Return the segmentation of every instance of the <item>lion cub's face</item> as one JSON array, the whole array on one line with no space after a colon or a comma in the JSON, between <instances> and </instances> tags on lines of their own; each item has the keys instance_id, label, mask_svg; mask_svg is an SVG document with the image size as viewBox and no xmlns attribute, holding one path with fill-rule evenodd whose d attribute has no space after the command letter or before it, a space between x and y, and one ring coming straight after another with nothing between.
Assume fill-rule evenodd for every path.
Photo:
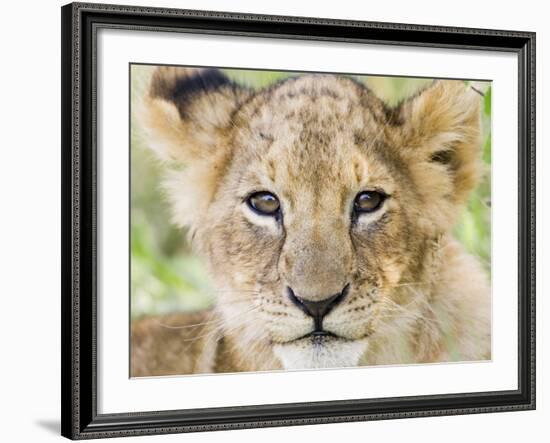
<instances>
[{"instance_id":1,"label":"lion cub's face","mask_svg":"<svg viewBox=\"0 0 550 443\"><path fill-rule=\"evenodd\" d=\"M370 337L395 305L401 303L399 287L429 278L426 268L440 234L451 229L457 209L475 183L477 168L478 109L476 100L461 82L439 82L397 109L388 109L362 85L342 76L314 75L291 79L258 93L235 86L216 70L201 71L163 67L155 73L147 103L149 128L153 130L152 144L162 156L188 166L183 171L175 172L167 185L174 204L175 220L190 227L195 246L209 261L213 277L220 288L219 307L230 332L241 336L244 346L271 347L284 368L356 366L367 349Z\"/></svg>"}]
</instances>

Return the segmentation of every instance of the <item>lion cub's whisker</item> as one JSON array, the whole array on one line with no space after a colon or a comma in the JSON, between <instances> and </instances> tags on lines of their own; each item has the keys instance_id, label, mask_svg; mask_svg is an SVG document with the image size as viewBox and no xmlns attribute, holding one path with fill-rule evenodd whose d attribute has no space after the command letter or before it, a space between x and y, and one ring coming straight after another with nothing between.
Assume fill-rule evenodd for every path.
<instances>
[{"instance_id":1,"label":"lion cub's whisker","mask_svg":"<svg viewBox=\"0 0 550 443\"><path fill-rule=\"evenodd\" d=\"M414 301L406 305L400 305L390 300L387 300L388 305L387 310L379 319L392 318L391 314L397 312L405 318L413 320L421 320L427 323L430 323L436 326L440 326L440 322L431 318L425 316L418 312L412 312L406 308L416 303Z\"/></svg>"},{"instance_id":2,"label":"lion cub's whisker","mask_svg":"<svg viewBox=\"0 0 550 443\"><path fill-rule=\"evenodd\" d=\"M188 325L168 325L161 322L154 318L152 319L154 323L162 327L169 329L188 329L200 326L222 323L226 321L235 319L241 316L245 315L258 309L260 307L255 307L249 310L227 319L220 319L209 321L202 322L194 324Z\"/></svg>"},{"instance_id":3,"label":"lion cub's whisker","mask_svg":"<svg viewBox=\"0 0 550 443\"><path fill-rule=\"evenodd\" d=\"M401 283L393 285L389 285L384 288L388 289L395 288L397 287L414 286L429 285L429 283L427 282L409 282L405 283Z\"/></svg>"},{"instance_id":4,"label":"lion cub's whisker","mask_svg":"<svg viewBox=\"0 0 550 443\"><path fill-rule=\"evenodd\" d=\"M180 342L193 342L200 339L206 338L210 338L215 337L218 333L222 332L226 334L243 328L248 322L245 321L241 321L237 323L230 326L226 323L236 318L245 316L255 310L254 308L253 310L242 313L237 316L228 319L222 320L221 324L217 325L213 330L205 334L200 335L192 338L186 339L181 339ZM249 321L248 323L252 323L252 319L248 319Z\"/></svg>"},{"instance_id":5,"label":"lion cub's whisker","mask_svg":"<svg viewBox=\"0 0 550 443\"><path fill-rule=\"evenodd\" d=\"M221 323L212 330L205 334L198 335L198 336L187 339L180 339L179 342L193 342L203 338L207 338L215 335L223 331L227 333L227 332L232 330L241 328L244 324L242 322L228 327L226 322L245 315L250 313L257 308L254 309L240 314L240 315L221 321Z\"/></svg>"}]
</instances>

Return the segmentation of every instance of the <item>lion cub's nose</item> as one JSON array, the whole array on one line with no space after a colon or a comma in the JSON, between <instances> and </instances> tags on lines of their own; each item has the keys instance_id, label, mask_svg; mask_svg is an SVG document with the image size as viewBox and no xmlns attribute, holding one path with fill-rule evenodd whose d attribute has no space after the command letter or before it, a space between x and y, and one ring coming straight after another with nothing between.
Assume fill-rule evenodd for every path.
<instances>
[{"instance_id":1,"label":"lion cub's nose","mask_svg":"<svg viewBox=\"0 0 550 443\"><path fill-rule=\"evenodd\" d=\"M313 301L297 296L292 289L288 286L288 294L291 301L308 315L314 319L315 325L315 331L323 331L322 324L322 320L329 312L345 298L349 288L349 284L347 284L340 293L335 294L321 300Z\"/></svg>"}]
</instances>

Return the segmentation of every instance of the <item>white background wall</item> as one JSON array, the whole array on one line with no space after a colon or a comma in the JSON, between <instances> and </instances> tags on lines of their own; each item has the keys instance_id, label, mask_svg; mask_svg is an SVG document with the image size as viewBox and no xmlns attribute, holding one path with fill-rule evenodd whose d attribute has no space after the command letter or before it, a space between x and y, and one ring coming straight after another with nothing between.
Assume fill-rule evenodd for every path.
<instances>
[{"instance_id":1,"label":"white background wall","mask_svg":"<svg viewBox=\"0 0 550 443\"><path fill-rule=\"evenodd\" d=\"M0 434L3 441L45 442L59 440L60 324L60 247L60 130L60 7L64 2L53 0L3 3L1 27L0 112L0 296L4 302L0 304ZM548 441L550 413L550 385L544 378L547 356L543 352L549 337L549 304L543 298L549 283L545 271L550 236L543 232L544 221L549 219L550 201L544 199L550 180L543 178L543 170L550 168L550 157L543 149L550 95L544 81L549 54L550 34L546 29L550 20L544 1L526 0L519 2L461 0L457 6L442 1L404 0L378 1L339 0L334 2L278 0L260 2L251 0L157 0L128 2L143 5L304 16L537 31L538 215L538 307L538 411L344 424L134 438L133 441L246 442L296 441L303 440L320 442L352 440L370 441L445 442L484 441L513 442L527 438L531 441Z\"/></svg>"}]
</instances>

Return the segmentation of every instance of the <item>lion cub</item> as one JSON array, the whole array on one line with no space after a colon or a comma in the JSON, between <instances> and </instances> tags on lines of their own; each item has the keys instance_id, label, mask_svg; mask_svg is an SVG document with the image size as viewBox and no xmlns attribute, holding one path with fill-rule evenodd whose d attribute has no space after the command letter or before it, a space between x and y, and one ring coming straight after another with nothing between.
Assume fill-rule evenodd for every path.
<instances>
[{"instance_id":1,"label":"lion cub","mask_svg":"<svg viewBox=\"0 0 550 443\"><path fill-rule=\"evenodd\" d=\"M165 189L172 205L174 223L187 228L194 249L208 264L212 279L220 294L214 310L200 314L177 314L134 321L131 328L131 376L340 367L383 364L482 360L491 358L490 288L485 270L452 237L451 231L459 213L478 180L480 168L480 97L461 81L438 81L393 109L388 107L362 84L344 76L315 74L289 78L257 92L233 83L217 69L157 68L138 112L149 146L167 166Z\"/></svg>"}]
</instances>

